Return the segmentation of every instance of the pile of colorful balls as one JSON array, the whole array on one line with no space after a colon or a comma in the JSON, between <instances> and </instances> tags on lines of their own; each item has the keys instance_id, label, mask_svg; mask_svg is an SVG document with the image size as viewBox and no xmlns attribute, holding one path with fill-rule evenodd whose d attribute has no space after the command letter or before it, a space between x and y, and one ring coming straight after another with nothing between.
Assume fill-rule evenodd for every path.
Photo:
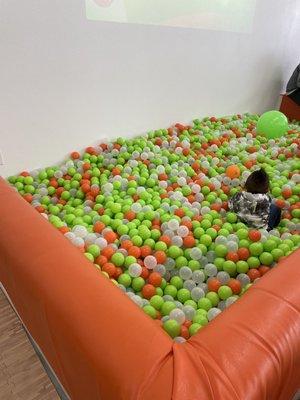
<instances>
[{"instance_id":1,"label":"pile of colorful balls","mask_svg":"<svg viewBox=\"0 0 300 400\"><path fill-rule=\"evenodd\" d=\"M176 341L183 342L200 330L247 291L259 279L284 258L300 246L300 128L298 123L289 124L285 134L263 135L256 128L258 116L245 114L221 118L214 117L194 120L192 125L175 124L167 129L160 129L132 139L119 138L114 141L87 148L81 153L74 151L62 165L20 174L7 178L21 196L56 228L93 263L95 267L161 326ZM271 231L250 229L228 210L228 199L241 189L250 173L260 167L264 168L270 179L270 191L274 201L282 210L282 218L279 227Z\"/></svg>"}]
</instances>

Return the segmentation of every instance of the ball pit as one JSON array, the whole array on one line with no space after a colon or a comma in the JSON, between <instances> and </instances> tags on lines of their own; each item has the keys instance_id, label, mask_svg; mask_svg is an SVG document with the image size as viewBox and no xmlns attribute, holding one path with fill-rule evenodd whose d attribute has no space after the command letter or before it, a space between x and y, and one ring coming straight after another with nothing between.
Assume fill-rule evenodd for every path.
<instances>
[{"instance_id":1,"label":"ball pit","mask_svg":"<svg viewBox=\"0 0 300 400\"><path fill-rule=\"evenodd\" d=\"M139 185L130 184L134 210L113 208L114 214L106 212L102 203L112 201L94 187L62 177L76 187L66 190L62 181L49 185L48 174L60 176L64 165L40 171L25 172L10 180L27 202L0 178L0 279L23 321L72 399L157 399L161 400L201 398L212 400L229 400L252 399L284 400L292 398L300 384L299 377L300 359L299 336L300 323L299 262L300 250L293 251L297 244L299 209L295 196L299 194L299 153L293 144L299 145L298 126L293 125L277 153L270 155L281 173L272 177L272 191L278 205L283 208L284 217L279 228L269 233L248 229L226 210L226 197L238 182L221 184L216 202L210 196L209 181L194 187L199 200L189 204L200 203L200 225L185 213L190 210L181 196L177 203L170 199L171 210L162 205L172 194L172 190L162 187L164 196L155 210L163 209L160 225L153 219L143 224L150 232L142 228L142 239L139 227L146 219L136 223L136 213L149 212L135 195ZM257 116L226 118L233 126L225 129L239 143L247 131L256 141L254 128ZM244 180L242 164L248 170L267 162L257 161L259 144L246 146L247 159L239 164L229 153L222 156L225 161L221 174L225 178L226 167L237 163L241 171L240 179ZM204 136L230 123L213 117L196 123L207 125L209 129ZM112 179L113 166L109 173L105 188L120 191L121 186ZM252 243L263 243L264 250L259 256L251 255L249 248ZM157 291L148 301L140 293L148 283ZM176 297L181 288L187 290L191 296L183 306ZM232 276L222 268L225 262L234 262L237 274ZM270 266L263 265L259 259L262 253L272 254L273 260ZM201 156L197 155L194 172L199 175L202 171ZM90 158L91 148L87 157L73 151L71 161ZM84 204L92 193L104 202ZM195 241L190 248L183 241L191 232ZM76 210L61 215L69 201ZM210 139L200 152L206 157L210 149ZM141 262L148 256L153 256L157 263L150 257L149 269ZM121 235L127 235L131 229L133 238L120 241ZM126 223L119 224L119 211L126 216ZM218 245L224 245L228 253L218 247L220 255L213 254ZM124 263L119 267L110 261L117 252L116 263ZM174 258L167 255L165 262L162 253L170 250ZM102 217L94 222L92 210ZM220 301L218 291L222 286L221 295L227 299ZM168 180L172 170L160 178ZM80 188L79 198L71 190ZM184 130L182 125L176 125L176 130ZM208 260L199 268L204 256ZM226 263L227 268L230 272L232 264ZM267 273L267 279L257 279ZM173 215L168 221L164 214ZM235 124L246 126L234 129ZM106 152L114 150L107 145ZM191 196L186 189L184 197ZM190 218L195 226L189 227ZM30 186L25 193L24 184Z\"/></svg>"},{"instance_id":2,"label":"ball pit","mask_svg":"<svg viewBox=\"0 0 300 400\"><path fill-rule=\"evenodd\" d=\"M182 342L193 335L246 292L258 280L279 262L300 246L300 150L299 125L290 125L288 133L281 138L269 140L257 134L255 128L258 116L245 114L218 119L214 117L194 120L191 126L177 124L169 128L150 132L144 136L128 140L119 138L113 142L86 148L83 153L73 152L62 165L11 176L7 179L25 199L75 246L106 276L152 319L161 320L163 329L176 340ZM228 198L240 190L251 171L263 166L270 178L270 190L276 204L282 208L282 219L278 228L271 231L250 229L238 220L236 215L228 210ZM197 311L203 312L200 320Z\"/></svg>"}]
</instances>

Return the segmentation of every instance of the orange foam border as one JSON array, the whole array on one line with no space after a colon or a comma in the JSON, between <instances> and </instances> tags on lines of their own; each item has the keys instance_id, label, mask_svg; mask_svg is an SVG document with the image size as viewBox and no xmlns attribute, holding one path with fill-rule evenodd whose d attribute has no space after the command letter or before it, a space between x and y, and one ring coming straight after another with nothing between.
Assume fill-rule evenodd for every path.
<instances>
[{"instance_id":1,"label":"orange foam border","mask_svg":"<svg viewBox=\"0 0 300 400\"><path fill-rule=\"evenodd\" d=\"M94 268L89 261L37 212L0 178L0 279L25 324L72 399L138 400L194 400L286 400L291 398L300 384L300 251L295 252L264 277L239 300L184 344L175 344L164 331L107 279Z\"/></svg>"}]
</instances>

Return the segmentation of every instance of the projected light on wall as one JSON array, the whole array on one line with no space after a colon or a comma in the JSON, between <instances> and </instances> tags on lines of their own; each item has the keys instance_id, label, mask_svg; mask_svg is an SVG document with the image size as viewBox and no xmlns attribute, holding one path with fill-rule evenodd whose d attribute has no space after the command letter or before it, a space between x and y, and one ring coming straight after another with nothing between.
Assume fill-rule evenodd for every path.
<instances>
[{"instance_id":1,"label":"projected light on wall","mask_svg":"<svg viewBox=\"0 0 300 400\"><path fill-rule=\"evenodd\" d=\"M86 6L86 15L89 20L107 21L114 22L142 24L150 24L167 26L197 28L211 30L239 32L250 33L252 28L255 10L256 0L85 0Z\"/></svg>"}]
</instances>

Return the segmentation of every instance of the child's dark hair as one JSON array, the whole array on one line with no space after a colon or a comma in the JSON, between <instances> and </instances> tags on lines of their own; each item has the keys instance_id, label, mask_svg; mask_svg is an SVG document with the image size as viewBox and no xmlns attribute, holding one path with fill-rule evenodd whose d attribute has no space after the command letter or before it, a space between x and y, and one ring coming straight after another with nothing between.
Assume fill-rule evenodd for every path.
<instances>
[{"instance_id":1,"label":"child's dark hair","mask_svg":"<svg viewBox=\"0 0 300 400\"><path fill-rule=\"evenodd\" d=\"M245 187L246 191L255 194L260 193L264 194L268 192L269 190L269 178L267 174L264 170L264 169L254 171L246 180Z\"/></svg>"}]
</instances>

